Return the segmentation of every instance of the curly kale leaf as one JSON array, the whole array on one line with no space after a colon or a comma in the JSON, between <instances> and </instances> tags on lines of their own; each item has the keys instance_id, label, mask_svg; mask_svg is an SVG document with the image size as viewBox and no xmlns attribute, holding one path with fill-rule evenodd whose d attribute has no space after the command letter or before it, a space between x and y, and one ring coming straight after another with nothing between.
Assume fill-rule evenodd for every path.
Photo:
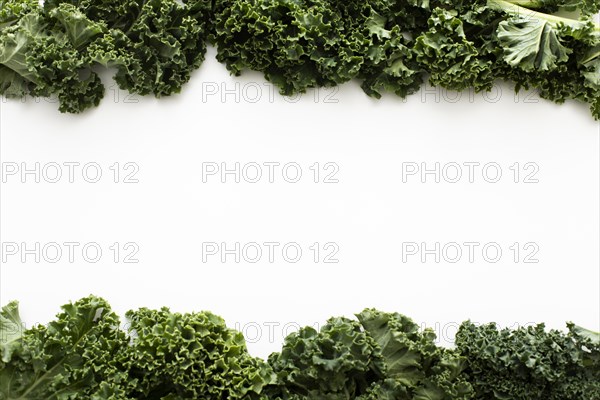
<instances>
[{"instance_id":1,"label":"curly kale leaf","mask_svg":"<svg viewBox=\"0 0 600 400\"><path fill-rule=\"evenodd\" d=\"M8 25L19 20L23 16L31 11L39 8L39 2L36 0L0 0L0 29L4 26Z\"/></svg>"},{"instance_id":2,"label":"curly kale leaf","mask_svg":"<svg viewBox=\"0 0 600 400\"><path fill-rule=\"evenodd\" d=\"M180 92L183 85L189 81L192 72L199 67L204 59L206 48L206 38L208 34L208 8L206 0L190 1L182 4L169 0L149 0L141 8L140 13L126 34L115 30L111 32L115 40L115 51L122 53L126 61L123 62L121 56L113 61L118 70L115 79L121 89L143 95L151 93L158 97L165 96Z\"/></svg>"},{"instance_id":3,"label":"curly kale leaf","mask_svg":"<svg viewBox=\"0 0 600 400\"><path fill-rule=\"evenodd\" d=\"M104 300L93 297L89 297L62 307L63 312L57 315L57 319L46 326L36 326L12 337L8 345L11 350L7 353L4 345L2 355L4 364L0 371L0 399L46 399L50 400L103 398L100 393L110 391L112 386L118 385L123 376L119 371L114 368L113 355L127 343L124 335L118 331L119 320ZM7 317L15 324L20 324L16 304L4 308L2 315L3 327Z\"/></svg>"},{"instance_id":4,"label":"curly kale leaf","mask_svg":"<svg viewBox=\"0 0 600 400\"><path fill-rule=\"evenodd\" d=\"M221 318L207 312L187 314L172 313L167 308L159 310L141 309L127 313L133 340L132 345L119 354L118 359L128 373L127 393L131 398L158 399L263 399L262 388L272 382L272 372L265 363L249 355L242 335L228 328Z\"/></svg>"},{"instance_id":5,"label":"curly kale leaf","mask_svg":"<svg viewBox=\"0 0 600 400\"><path fill-rule=\"evenodd\" d=\"M545 331L544 324L515 330L498 330L494 324L476 326L468 321L461 325L456 338L457 349L468 360L466 372L477 393L477 398L528 400L594 400L600 395L600 347L597 340L591 340L590 334L570 324L570 332L566 334L555 330Z\"/></svg>"},{"instance_id":6,"label":"curly kale leaf","mask_svg":"<svg viewBox=\"0 0 600 400\"><path fill-rule=\"evenodd\" d=\"M98 105L104 93L104 89L96 73L92 71L90 61L79 52L77 48L85 45L102 32L102 25L92 22L74 7L66 5L55 10L51 16L45 17L40 10L33 11L23 17L15 24L0 31L0 94L15 97L22 97L26 95L57 96L60 102L59 110L63 112L80 112L87 108Z\"/></svg>"},{"instance_id":7,"label":"curly kale leaf","mask_svg":"<svg viewBox=\"0 0 600 400\"><path fill-rule=\"evenodd\" d=\"M362 331L360 323L344 318L332 318L318 332L313 328L307 327L286 337L282 352L272 354L268 361L277 375L278 385L275 389L271 388L271 398L277 399L300 398L316 398L320 397L333 399L352 398L365 392L372 382L377 379L383 366L375 355L376 345L370 337Z\"/></svg>"},{"instance_id":8,"label":"curly kale leaf","mask_svg":"<svg viewBox=\"0 0 600 400\"><path fill-rule=\"evenodd\" d=\"M600 90L600 44L594 48L590 49L582 58L579 63L583 70L582 74L585 79L585 85L591 89Z\"/></svg>"},{"instance_id":9,"label":"curly kale leaf","mask_svg":"<svg viewBox=\"0 0 600 400\"><path fill-rule=\"evenodd\" d=\"M429 328L420 333L418 325L408 318L396 313L390 314L368 309L357 315L367 334L373 338L379 345L380 356L385 366L384 376L393 381L384 381L383 387L378 387L374 390L394 391L398 393L396 398L403 398L407 392L412 399L421 400L433 399L446 400L471 399L473 394L471 386L462 376L462 372L465 366L465 360L453 351L438 347L435 343L436 336Z\"/></svg>"},{"instance_id":10,"label":"curly kale leaf","mask_svg":"<svg viewBox=\"0 0 600 400\"><path fill-rule=\"evenodd\" d=\"M48 13L64 4L69 4L74 6L83 12L89 18L94 21L103 22L113 29L119 29L125 31L129 29L139 13L144 2L139 0L48 0L44 0L43 8Z\"/></svg>"},{"instance_id":11,"label":"curly kale leaf","mask_svg":"<svg viewBox=\"0 0 600 400\"><path fill-rule=\"evenodd\" d=\"M366 52L364 65L362 67L360 76L364 80L362 88L368 95L378 98L385 92L392 92L401 97L405 97L417 91L422 83L422 70L410 48L410 41L404 37L402 28L376 12L372 11L370 16L364 22L370 42ZM392 24L391 30L387 28Z\"/></svg>"},{"instance_id":12,"label":"curly kale leaf","mask_svg":"<svg viewBox=\"0 0 600 400\"><path fill-rule=\"evenodd\" d=\"M592 15L598 13L600 10L600 0L543 0L544 7L550 7L561 8L569 11L573 11L577 10L581 12L585 15Z\"/></svg>"},{"instance_id":13,"label":"curly kale leaf","mask_svg":"<svg viewBox=\"0 0 600 400\"><path fill-rule=\"evenodd\" d=\"M289 95L306 91L307 88L336 85L347 81L358 75L363 60L360 50L363 46L361 34L355 36L353 30L345 31L345 22L338 11L324 0L278 1L248 0L234 0L220 13L215 16L215 32L211 40L217 45L218 52L217 59L225 64L232 73L239 75L245 68L262 72L267 79L279 87L282 94Z\"/></svg>"},{"instance_id":14,"label":"curly kale leaf","mask_svg":"<svg viewBox=\"0 0 600 400\"><path fill-rule=\"evenodd\" d=\"M165 96L180 92L183 85L189 81L192 72L199 67L204 59L209 28L211 6L209 0L190 0L182 2L171 0L130 0L126 2L107 0L102 2L94 1L70 1L91 20L105 24L108 29L100 39L90 44L84 53L92 62L117 68L115 79L120 88L140 95L153 94L158 97ZM56 0L45 2L45 8L49 13L66 3Z\"/></svg>"},{"instance_id":15,"label":"curly kale leaf","mask_svg":"<svg viewBox=\"0 0 600 400\"><path fill-rule=\"evenodd\" d=\"M585 15L592 15L600 11L600 0L521 0L519 1L514 1L514 3L533 9L543 10L545 12L554 12L563 9L569 11L579 11Z\"/></svg>"},{"instance_id":16,"label":"curly kale leaf","mask_svg":"<svg viewBox=\"0 0 600 400\"><path fill-rule=\"evenodd\" d=\"M417 61L423 64L424 68L430 73L430 84L454 90L463 90L473 86L478 91L491 89L494 78L492 74L492 62L481 56L475 44L466 37L462 20L456 16L456 12L448 11L437 7L432 12L429 22L429 29L417 38L414 48Z\"/></svg>"},{"instance_id":17,"label":"curly kale leaf","mask_svg":"<svg viewBox=\"0 0 600 400\"><path fill-rule=\"evenodd\" d=\"M287 337L281 353L273 353L268 360L277 375L277 385L269 389L272 399L301 399L308 398L368 400L372 399L463 400L472 399L472 388L462 375L464 360L454 352L440 348L434 343L435 335L429 330L420 333L418 326L409 319L399 314L388 314L373 310L366 310L357 315L359 322L343 318L333 318L318 332L309 326Z\"/></svg>"},{"instance_id":18,"label":"curly kale leaf","mask_svg":"<svg viewBox=\"0 0 600 400\"><path fill-rule=\"evenodd\" d=\"M107 28L105 23L95 22L89 19L80 11L74 6L66 4L62 4L58 7L49 11L49 16L57 21L61 26L61 31L65 33L71 45L76 49L78 49L88 44L96 37L106 31Z\"/></svg>"}]
</instances>

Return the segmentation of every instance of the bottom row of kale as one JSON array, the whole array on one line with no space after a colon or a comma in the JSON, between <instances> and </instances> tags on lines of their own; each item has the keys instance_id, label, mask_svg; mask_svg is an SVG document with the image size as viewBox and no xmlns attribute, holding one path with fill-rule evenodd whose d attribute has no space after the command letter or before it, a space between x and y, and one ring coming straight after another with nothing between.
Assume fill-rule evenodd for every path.
<instances>
[{"instance_id":1,"label":"bottom row of kale","mask_svg":"<svg viewBox=\"0 0 600 400\"><path fill-rule=\"evenodd\" d=\"M516 399L531 400L600 400L600 335L568 323L568 332L545 329L543 325L500 330L493 324L479 326L466 321L459 327L453 349L438 346L432 329L422 329L410 319L400 314L367 309L356 315L357 319L331 318L319 331L309 326L287 336L281 352L273 353L266 361L249 354L242 334L227 327L223 319L209 312L182 314L164 308L160 310L141 309L127 313L127 329L122 329L122 323L105 300L91 296L62 307L62 311L50 324L24 329L16 302L10 303L0 312L0 399L63 400L81 399L102 400L133 399L164 400L187 399L376 400Z\"/></svg>"}]
</instances>

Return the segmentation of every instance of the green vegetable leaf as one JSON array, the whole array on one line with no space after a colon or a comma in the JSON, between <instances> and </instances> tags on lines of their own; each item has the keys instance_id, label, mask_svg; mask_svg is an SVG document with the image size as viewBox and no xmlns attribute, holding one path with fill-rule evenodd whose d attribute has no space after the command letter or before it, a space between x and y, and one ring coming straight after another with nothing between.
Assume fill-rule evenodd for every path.
<instances>
[{"instance_id":1,"label":"green vegetable leaf","mask_svg":"<svg viewBox=\"0 0 600 400\"><path fill-rule=\"evenodd\" d=\"M127 313L133 340L132 345L123 350L119 355L119 362L128 373L127 393L131 398L158 399L249 399L262 399L262 389L274 379L271 371L265 363L252 357L248 354L243 336L227 327L221 318L207 312L188 314L171 313L167 308L159 310L141 309Z\"/></svg>"},{"instance_id":2,"label":"green vegetable leaf","mask_svg":"<svg viewBox=\"0 0 600 400\"><path fill-rule=\"evenodd\" d=\"M549 13L561 9L569 11L579 11L585 15L591 15L600 11L600 1L596 0L520 0L511 2L524 6L536 9L542 9Z\"/></svg>"},{"instance_id":3,"label":"green vegetable leaf","mask_svg":"<svg viewBox=\"0 0 600 400\"><path fill-rule=\"evenodd\" d=\"M20 340L23 334L24 326L19 315L18 304L15 300L4 307L3 307L0 313L0 365L10 362L12 355L20 346Z\"/></svg>"},{"instance_id":4,"label":"green vegetable leaf","mask_svg":"<svg viewBox=\"0 0 600 400\"><path fill-rule=\"evenodd\" d=\"M385 367L385 376L394 380L396 391L400 393L406 392L411 394L411 398L421 400L442 400L471 399L473 392L471 386L461 374L465 366L465 361L455 352L438 347L435 343L436 336L429 328L420 333L418 325L408 318L398 313L389 314L370 309L356 315L367 333L378 343Z\"/></svg>"},{"instance_id":5,"label":"green vegetable leaf","mask_svg":"<svg viewBox=\"0 0 600 400\"><path fill-rule=\"evenodd\" d=\"M569 58L568 55L573 51L562 45L555 28L549 22L533 18L514 18L499 23L498 38L499 42L504 50L504 60L513 67L518 67L526 71L531 71L535 69L545 71L554 69L558 63L566 62Z\"/></svg>"},{"instance_id":6,"label":"green vegetable leaf","mask_svg":"<svg viewBox=\"0 0 600 400\"><path fill-rule=\"evenodd\" d=\"M49 15L53 18L57 19L62 25L68 37L70 42L75 48L79 48L91 42L93 38L101 34L107 29L105 25L100 23L94 22L89 19L80 11L74 6L67 4L61 4L59 7L52 9Z\"/></svg>"},{"instance_id":7,"label":"green vegetable leaf","mask_svg":"<svg viewBox=\"0 0 600 400\"><path fill-rule=\"evenodd\" d=\"M22 98L29 93L28 85L28 81L20 75L14 71L4 66L0 66L0 94L1 94L9 98Z\"/></svg>"},{"instance_id":8,"label":"green vegetable leaf","mask_svg":"<svg viewBox=\"0 0 600 400\"><path fill-rule=\"evenodd\" d=\"M277 375L278 385L270 390L270 397L286 399L295 396L314 398L325 396L332 399L343 398L352 398L365 392L373 380L381 374L383 366L376 354L376 344L361 328L360 324L345 318L332 318L318 332L310 326L286 337L282 352L272 354L269 358L269 363Z\"/></svg>"},{"instance_id":9,"label":"green vegetable leaf","mask_svg":"<svg viewBox=\"0 0 600 400\"><path fill-rule=\"evenodd\" d=\"M39 81L37 74L33 70L27 58L29 52L31 48L37 40L43 40L45 25L41 15L34 13L30 13L19 20L18 24L5 29L0 36L0 64L10 69L21 76L22 78L31 82Z\"/></svg>"},{"instance_id":10,"label":"green vegetable leaf","mask_svg":"<svg viewBox=\"0 0 600 400\"><path fill-rule=\"evenodd\" d=\"M434 9L428 22L430 28L417 38L414 48L416 58L430 74L430 81L432 85L440 86L454 90L463 90L473 86L477 91L490 90L493 84L492 62L484 56L480 56L480 52L474 42L470 41L465 34L463 22L456 16L456 12L449 11L439 8Z\"/></svg>"},{"instance_id":11,"label":"green vegetable leaf","mask_svg":"<svg viewBox=\"0 0 600 400\"><path fill-rule=\"evenodd\" d=\"M39 2L36 0L0 0L0 29L4 26L10 25L12 23L19 20L23 16L33 10L39 8Z\"/></svg>"},{"instance_id":12,"label":"green vegetable leaf","mask_svg":"<svg viewBox=\"0 0 600 400\"><path fill-rule=\"evenodd\" d=\"M90 297L62 307L63 311L47 327L37 326L24 332L20 338L13 338L19 342L20 348L0 371L0 398L9 399L35 400L40 399L56 400L82 398L95 395L104 381L117 379L117 375L111 365L114 352L126 343L122 334L118 332L118 319L111 311L107 303L98 298ZM9 311L14 320L16 313L16 305L12 304L4 312ZM7 356L3 352L3 359Z\"/></svg>"},{"instance_id":13,"label":"green vegetable leaf","mask_svg":"<svg viewBox=\"0 0 600 400\"><path fill-rule=\"evenodd\" d=\"M494 324L476 326L468 321L461 325L456 338L456 345L459 351L467 360L468 367L466 372L476 391L478 398L576 400L592 400L600 396L600 346L591 346L590 332L569 324L571 332L567 334L553 330L547 332L542 324L526 328L498 330Z\"/></svg>"}]
</instances>

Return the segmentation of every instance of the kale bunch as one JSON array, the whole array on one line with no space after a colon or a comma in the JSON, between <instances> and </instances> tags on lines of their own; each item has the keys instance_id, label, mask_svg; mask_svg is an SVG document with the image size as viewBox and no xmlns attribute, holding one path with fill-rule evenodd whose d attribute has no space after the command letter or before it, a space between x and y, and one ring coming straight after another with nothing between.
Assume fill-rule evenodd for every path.
<instances>
[{"instance_id":1,"label":"kale bunch","mask_svg":"<svg viewBox=\"0 0 600 400\"><path fill-rule=\"evenodd\" d=\"M60 104L59 109L63 112L78 113L90 107L97 106L104 95L104 87L96 71L99 66L114 67L117 71L115 79L120 88L139 94L153 94L158 97L179 92L184 84L189 81L191 72L200 65L205 55L211 6L207 0L192 0L181 2L170 0L116 0L72 1L50 0L44 2L43 7L36 1L26 0L1 2L0 25L0 94L10 97L37 96L56 96Z\"/></svg>"},{"instance_id":2,"label":"kale bunch","mask_svg":"<svg viewBox=\"0 0 600 400\"><path fill-rule=\"evenodd\" d=\"M141 309L129 312L127 329L122 329L121 322L104 300L91 296L74 303L63 306L63 311L47 327L41 326L25 329L20 318L16 302L10 303L0 312L0 331L2 338L0 345L0 399L41 400L123 400L228 399L267 400L261 393L263 387L271 383L274 378L269 366L263 361L248 355L243 335L226 327L222 319L208 312L187 314L172 313L167 309L155 310Z\"/></svg>"},{"instance_id":3,"label":"kale bunch","mask_svg":"<svg viewBox=\"0 0 600 400\"><path fill-rule=\"evenodd\" d=\"M454 90L490 91L497 80L513 82L516 90L536 88L541 97L560 103L572 98L589 104L594 118L600 119L600 27L593 22L593 17L600 9L600 0L371 0L367 2L350 0L45 0L42 7L36 0L2 0L0 11L0 94L8 97L57 96L62 112L78 113L99 103L105 92L97 73L100 68L116 69L114 78L120 88L139 95L167 96L179 92L202 62L209 42L216 47L218 60L235 76L246 70L259 71L285 95L302 93L311 88L335 86L355 79L360 81L366 94L378 98L388 91L404 97L416 92L426 80L432 85ZM555 16L558 9L579 13L577 20Z\"/></svg>"},{"instance_id":4,"label":"kale bunch","mask_svg":"<svg viewBox=\"0 0 600 400\"><path fill-rule=\"evenodd\" d=\"M280 352L273 353L266 361L249 354L242 334L227 327L223 319L209 312L179 314L165 308L154 310L143 308L126 313L128 323L124 326L105 300L90 296L64 306L54 321L45 326L37 325L27 329L21 319L16 302L9 303L0 312L0 400L223 400L587 400L597 400L600 395L600 335L568 323L568 333L545 330L543 325L513 330L498 330L494 324L477 326L467 320L459 327L454 350L438 346L432 329L422 329L410 319L400 314L367 309L350 319L342 317L332 318L319 330L307 326L287 337Z\"/></svg>"}]
</instances>

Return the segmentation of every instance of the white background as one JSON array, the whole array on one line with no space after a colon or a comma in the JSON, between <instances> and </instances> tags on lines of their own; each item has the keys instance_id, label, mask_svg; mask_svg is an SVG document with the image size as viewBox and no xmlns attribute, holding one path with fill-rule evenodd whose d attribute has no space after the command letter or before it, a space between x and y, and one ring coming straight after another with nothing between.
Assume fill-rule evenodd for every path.
<instances>
[{"instance_id":1,"label":"white background","mask_svg":"<svg viewBox=\"0 0 600 400\"><path fill-rule=\"evenodd\" d=\"M283 335L299 325L315 325L334 315L350 316L368 306L403 313L439 331L442 343L450 343L457 323L469 318L477 322L497 321L502 326L540 322L561 329L567 320L600 331L599 188L600 126L590 115L586 105L571 102L560 107L526 92L516 96L508 85L499 85L490 95L449 93L429 88L404 101L390 96L378 101L365 96L355 81L335 90L325 89L294 99L282 99L260 75L249 73L240 78L229 77L210 49L207 61L178 96L167 99L129 97L113 88L107 74L107 95L100 107L78 116L60 114L49 100L1 103L1 159L4 173L13 166L42 167L67 162L98 163L103 177L95 184L86 182L79 166L70 184L65 166L59 183L19 174L4 177L1 193L1 242L29 246L66 242L97 243L104 252L98 263L84 261L79 246L72 264L65 253L59 262L35 261L34 256L6 255L1 267L0 304L19 299L26 324L47 323L62 304L92 293L106 298L121 315L130 308L168 306L177 311L212 310L246 333L252 354L264 356L280 348ZM298 263L284 261L279 247L271 264L266 253L257 264L212 256L203 262L203 242L252 243L297 243L304 251ZM278 167L272 184L265 175L259 183L234 182L234 177L203 176L203 163L227 163L228 167L269 162L299 164L303 174L298 183L287 183ZM466 254L455 264L444 258L403 256L403 242L436 245L477 241L473 263ZM429 167L463 164L463 178L455 184L429 175L402 176L410 162ZM336 263L323 263L323 248L317 264L309 247L316 243L337 245ZM128 251L121 250L117 264L110 246L114 243L138 245L137 263L122 262ZM495 264L482 258L482 245L492 242L504 252ZM483 176L482 165L499 165L503 177L496 183L489 183L496 169ZM324 183L326 162L337 165L336 183ZM135 163L137 183L124 183L126 163ZM465 163L479 163L471 184ZM319 184L310 167L320 162ZM121 168L117 184L111 166L116 163ZM536 247L535 264L523 260ZM518 242L521 250L516 263L513 244ZM527 174L537 169L531 178L538 183L525 183ZM448 167L446 178L453 179L456 170ZM520 175L515 177L515 163L519 163Z\"/></svg>"}]
</instances>

